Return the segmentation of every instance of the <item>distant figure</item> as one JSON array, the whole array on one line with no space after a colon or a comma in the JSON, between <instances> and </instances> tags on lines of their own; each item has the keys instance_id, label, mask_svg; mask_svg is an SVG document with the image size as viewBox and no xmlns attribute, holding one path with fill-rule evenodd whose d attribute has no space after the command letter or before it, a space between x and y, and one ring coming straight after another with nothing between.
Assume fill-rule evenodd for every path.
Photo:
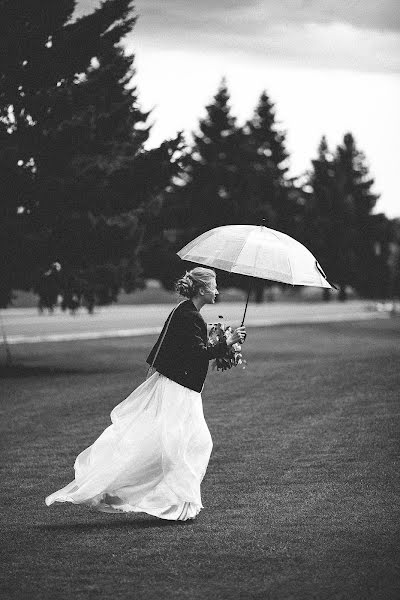
<instances>
[{"instance_id":1,"label":"distant figure","mask_svg":"<svg viewBox=\"0 0 400 600\"><path fill-rule=\"evenodd\" d=\"M60 293L60 279L59 274L61 270L61 264L58 262L54 262L47 271L43 273L37 286L36 290L39 296L38 307L39 312L43 313L44 309L48 309L52 313L58 301L58 297Z\"/></svg>"},{"instance_id":2,"label":"distant figure","mask_svg":"<svg viewBox=\"0 0 400 600\"><path fill-rule=\"evenodd\" d=\"M61 303L61 307L62 311L69 310L71 315L75 315L80 306L81 302L79 297L77 293L67 289L64 291L63 298Z\"/></svg>"},{"instance_id":3,"label":"distant figure","mask_svg":"<svg viewBox=\"0 0 400 600\"><path fill-rule=\"evenodd\" d=\"M103 512L143 512L168 520L194 519L202 508L200 486L206 471L212 448L212 441L203 413L201 392L207 373L209 360L223 356L229 351L226 339L218 340L213 346L208 341L206 324L199 311L206 304L214 303L218 293L215 272L198 266L176 282L176 290L185 298L170 314L147 360L150 367L147 379L110 413L112 423L91 446L82 452L75 461L75 481L46 498L47 505L57 502L69 502L91 506ZM238 327L229 340L229 345L243 342L246 334L244 327Z\"/></svg>"}]
</instances>

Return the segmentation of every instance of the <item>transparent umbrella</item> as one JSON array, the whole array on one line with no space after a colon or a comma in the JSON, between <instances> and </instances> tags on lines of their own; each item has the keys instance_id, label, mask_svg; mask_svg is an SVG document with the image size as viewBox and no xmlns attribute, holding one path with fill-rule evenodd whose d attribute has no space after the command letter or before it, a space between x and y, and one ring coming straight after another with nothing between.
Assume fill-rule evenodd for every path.
<instances>
[{"instance_id":1,"label":"transparent umbrella","mask_svg":"<svg viewBox=\"0 0 400 600\"><path fill-rule=\"evenodd\" d=\"M177 254L184 260L212 267L233 273L280 282L292 285L312 286L331 289L333 286L329 283L323 270L314 256L306 247L291 237L281 232L268 228L263 225L230 225L215 228L200 235L180 250ZM244 322L251 290L250 284L243 317L242 326Z\"/></svg>"}]
</instances>

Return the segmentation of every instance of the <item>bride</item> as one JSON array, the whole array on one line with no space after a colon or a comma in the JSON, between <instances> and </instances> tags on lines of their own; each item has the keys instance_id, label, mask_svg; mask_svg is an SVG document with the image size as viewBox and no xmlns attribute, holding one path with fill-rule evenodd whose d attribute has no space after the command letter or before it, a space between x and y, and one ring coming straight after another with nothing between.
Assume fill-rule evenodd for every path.
<instances>
[{"instance_id":1,"label":"bride","mask_svg":"<svg viewBox=\"0 0 400 600\"><path fill-rule=\"evenodd\" d=\"M225 340L210 346L207 340L207 327L199 311L206 304L214 303L217 293L216 276L214 270L196 267L176 282L176 290L186 299L176 306L167 319L160 335L147 360L150 366L147 380L111 411L111 424L92 445L79 454L75 462L75 479L65 487L47 497L45 501L48 506L56 502L68 502L90 506L104 512L144 512L163 519L176 520L193 519L202 508L200 486L206 471L212 448L212 441L203 413L201 393L207 373L209 360L224 356L229 349ZM229 340L229 345L243 342L246 334L244 327L238 327Z\"/></svg>"}]
</instances>

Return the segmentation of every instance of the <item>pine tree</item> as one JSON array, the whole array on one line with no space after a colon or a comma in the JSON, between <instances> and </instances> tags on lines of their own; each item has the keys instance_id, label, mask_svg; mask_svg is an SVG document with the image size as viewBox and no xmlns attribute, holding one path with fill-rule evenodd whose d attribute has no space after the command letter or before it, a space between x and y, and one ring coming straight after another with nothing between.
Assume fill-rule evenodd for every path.
<instances>
[{"instance_id":1,"label":"pine tree","mask_svg":"<svg viewBox=\"0 0 400 600\"><path fill-rule=\"evenodd\" d=\"M357 149L352 134L345 134L343 146L338 146L334 156L329 150L325 137L321 140L317 158L312 161L313 168L309 176L309 181L312 191L307 200L305 224L304 228L307 245L316 256L331 281L340 287L339 299L346 300L346 286L352 286L361 293L366 294L370 282L374 248L374 226L370 214L377 198L371 191L373 180L369 178L364 155ZM330 295L325 292L323 296L327 299Z\"/></svg>"},{"instance_id":2,"label":"pine tree","mask_svg":"<svg viewBox=\"0 0 400 600\"><path fill-rule=\"evenodd\" d=\"M229 103L230 97L225 79L223 79L212 103L206 107L206 117L199 122L199 132L194 135L194 143L183 161L184 169L184 186L177 190L185 209L186 227L189 235L198 234L211 228L236 222L238 211L235 192L238 174L239 130L236 126L236 119L232 115Z\"/></svg>"},{"instance_id":3,"label":"pine tree","mask_svg":"<svg viewBox=\"0 0 400 600\"><path fill-rule=\"evenodd\" d=\"M399 248L396 242L396 230L393 221L390 221L383 213L370 215L368 219L367 231L363 232L368 236L368 245L371 246L370 254L370 263L366 265L368 270L366 280L366 285L360 289L360 293L369 297L384 299L392 298L395 292L395 273L396 257L398 254Z\"/></svg>"},{"instance_id":4,"label":"pine tree","mask_svg":"<svg viewBox=\"0 0 400 600\"><path fill-rule=\"evenodd\" d=\"M340 250L340 246L343 242L342 235L344 231L342 221L343 217L339 202L334 157L330 150L325 136L323 136L319 144L317 157L312 160L312 171L308 172L307 182L303 189L303 195L305 203L304 219L302 225L302 233L299 237L317 258L331 281L339 282L342 276L347 280L345 274L347 263L342 261ZM330 291L323 289L323 297L326 301L330 299Z\"/></svg>"},{"instance_id":5,"label":"pine tree","mask_svg":"<svg viewBox=\"0 0 400 600\"><path fill-rule=\"evenodd\" d=\"M264 219L268 227L278 229L287 233L293 233L294 213L294 206L289 193L289 182L287 178L288 168L287 164L288 156L285 145L285 133L279 129L276 118L274 105L265 91L261 95L252 117L244 126L240 138L240 155L238 185L236 189L238 198L237 202L240 213L240 222L252 224L261 223ZM254 284L256 302L262 302L266 285L266 281L259 279Z\"/></svg>"},{"instance_id":6,"label":"pine tree","mask_svg":"<svg viewBox=\"0 0 400 600\"><path fill-rule=\"evenodd\" d=\"M215 227L239 222L239 213L237 199L240 141L241 130L236 125L236 119L231 113L230 96L225 79L223 79L212 101L206 108L206 116L199 121L198 131L193 135L193 142L189 147L181 148L182 155L181 164L182 170L174 180L174 184L164 192L160 220L161 228L169 232L170 236L153 240L153 252L158 258L151 267L146 257L147 269L151 268L152 276L160 278L166 288L170 288L175 278L182 273L182 265L175 255L176 251L186 243L203 232ZM220 286L227 278L227 273L221 272L219 276Z\"/></svg>"},{"instance_id":7,"label":"pine tree","mask_svg":"<svg viewBox=\"0 0 400 600\"><path fill-rule=\"evenodd\" d=\"M52 178L58 173L62 185L59 194L64 196L59 209L86 211L105 214L109 214L139 206L143 200L142 183L132 189L127 182L124 186L121 181L130 178L133 166L149 135L149 128L146 124L148 114L141 111L138 107L136 91L126 87L134 74L133 64L134 56L125 56L122 48L104 44L106 46L95 59L95 66L91 66L85 76L79 84L71 87L68 94L68 108L55 121L61 125L51 128L53 138L47 146L47 156L42 162L42 177L45 189L48 185L45 179L46 169ZM71 198L73 203L72 207L68 205Z\"/></svg>"},{"instance_id":8,"label":"pine tree","mask_svg":"<svg viewBox=\"0 0 400 600\"><path fill-rule=\"evenodd\" d=\"M388 259L389 273L389 285L388 298L400 300L400 219L397 218L390 221L390 232L389 255Z\"/></svg>"},{"instance_id":9,"label":"pine tree","mask_svg":"<svg viewBox=\"0 0 400 600\"><path fill-rule=\"evenodd\" d=\"M7 205L10 209L6 226L19 232L18 253L12 243L7 245L9 254L18 256L11 267L5 266L3 305L9 301L11 287L32 287L39 274L47 271L50 264L57 260L62 266L62 275L58 277L64 307L72 307L83 301L92 308L94 302L105 303L116 300L119 288L133 289L140 273L138 256L144 237L146 206L168 183L176 168L172 163L177 144L176 140L150 152L144 152L143 145L149 134L148 115L139 109L136 89L129 86L134 73L134 56L125 54L120 41L135 25L131 0L107 0L91 14L71 22L75 1L57 0L38 2L0 0L3 9L1 26L8 37L4 46L8 58L1 63L0 77L5 84L0 95L1 157L10 156L19 165L16 178L24 189L25 194L7 194ZM36 288L40 292L49 279L42 278ZM23 38L21 47L14 41Z\"/></svg>"},{"instance_id":10,"label":"pine tree","mask_svg":"<svg viewBox=\"0 0 400 600\"><path fill-rule=\"evenodd\" d=\"M370 292L371 269L373 269L375 240L372 226L371 213L379 196L372 192L374 181L370 176L364 153L357 148L354 138L350 132L344 135L343 144L338 146L335 157L336 175L338 186L338 200L345 218L344 223L344 229L346 233L344 243L344 251L352 266L351 281L349 281L361 294L366 295ZM342 285L341 292L343 298L344 291Z\"/></svg>"},{"instance_id":11,"label":"pine tree","mask_svg":"<svg viewBox=\"0 0 400 600\"><path fill-rule=\"evenodd\" d=\"M199 122L199 131L194 137L194 142L183 161L184 167L183 179L174 188L173 193L165 205L164 214L171 222L175 219L176 226L185 232L183 243L209 229L223 225L239 223L260 223L262 218L266 218L270 227L278 227L287 232L293 228L294 216L294 207L290 194L290 185L286 178L288 154L285 147L285 134L280 130L276 121L274 107L266 92L262 93L252 118L242 127L237 126L235 117L231 114L229 93L226 82L223 80L211 104L206 107L206 117ZM248 282L241 278L220 274L220 284L228 283L247 287ZM257 285L257 300L261 301L265 283L261 280Z\"/></svg>"},{"instance_id":12,"label":"pine tree","mask_svg":"<svg viewBox=\"0 0 400 600\"><path fill-rule=\"evenodd\" d=\"M131 0L107 0L93 13L71 23L71 18L76 4L75 0L0 0L0 76L1 80L0 97L0 120L7 125L11 139L16 140L24 152L21 157L25 164L33 158L39 161L40 149L46 147L45 142L55 123L59 124L71 87L88 69L91 59L99 54L104 44L116 43L133 27L135 19L131 15Z\"/></svg>"},{"instance_id":13,"label":"pine tree","mask_svg":"<svg viewBox=\"0 0 400 600\"><path fill-rule=\"evenodd\" d=\"M287 164L288 156L285 145L285 133L279 129L276 120L274 105L265 91L261 95L253 116L245 125L241 142L241 191L242 199L241 204L242 218L243 222L258 223L263 216L270 227L281 229L288 232L290 224L291 209L289 200L287 174L288 168Z\"/></svg>"}]
</instances>

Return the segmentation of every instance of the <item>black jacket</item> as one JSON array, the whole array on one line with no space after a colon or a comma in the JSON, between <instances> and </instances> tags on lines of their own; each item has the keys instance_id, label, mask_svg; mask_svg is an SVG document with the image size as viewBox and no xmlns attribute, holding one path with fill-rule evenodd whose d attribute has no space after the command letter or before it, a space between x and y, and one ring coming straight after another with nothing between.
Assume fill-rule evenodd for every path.
<instances>
[{"instance_id":1,"label":"black jacket","mask_svg":"<svg viewBox=\"0 0 400 600\"><path fill-rule=\"evenodd\" d=\"M187 300L177 307L172 317L165 336L154 364L155 370L181 385L198 392L202 390L208 369L209 360L223 356L227 351L227 346L225 341L220 342L214 346L208 345L207 325L197 309L191 300ZM152 349L147 359L147 363L151 365L163 335L168 318L156 343Z\"/></svg>"}]
</instances>

